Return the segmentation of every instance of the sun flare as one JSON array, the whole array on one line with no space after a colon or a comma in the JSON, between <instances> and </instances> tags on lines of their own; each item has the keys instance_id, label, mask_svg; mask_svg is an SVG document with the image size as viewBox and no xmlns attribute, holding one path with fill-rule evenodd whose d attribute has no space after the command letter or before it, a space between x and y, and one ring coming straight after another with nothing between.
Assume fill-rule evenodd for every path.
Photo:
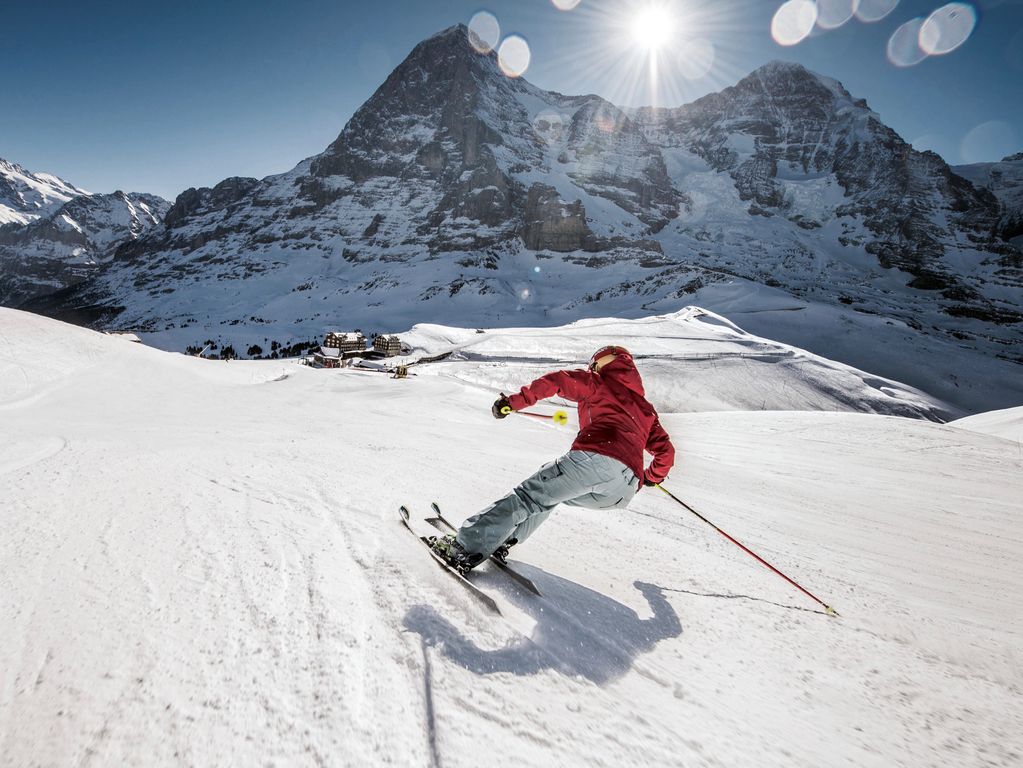
<instances>
[{"instance_id":1,"label":"sun flare","mask_svg":"<svg viewBox=\"0 0 1023 768\"><path fill-rule=\"evenodd\" d=\"M658 6L651 6L641 11L633 20L631 29L634 41L642 47L652 51L661 48L670 40L674 31L674 20L665 8Z\"/></svg>"}]
</instances>

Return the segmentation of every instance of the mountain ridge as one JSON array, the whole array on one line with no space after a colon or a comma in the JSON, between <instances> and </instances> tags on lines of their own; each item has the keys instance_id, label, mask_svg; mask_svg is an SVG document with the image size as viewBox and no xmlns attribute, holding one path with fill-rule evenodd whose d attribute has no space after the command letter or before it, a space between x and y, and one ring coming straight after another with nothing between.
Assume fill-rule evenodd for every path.
<instances>
[{"instance_id":1,"label":"mountain ridge","mask_svg":"<svg viewBox=\"0 0 1023 768\"><path fill-rule=\"evenodd\" d=\"M811 305L837 309L843 322L859 328L872 317L888 317L934 351L935 360L960 347L992 358L1021 359L1023 256L996 234L1000 207L994 195L955 174L934 153L918 153L836 81L792 63L770 62L723 91L673 109L625 111L597 96L565 96L501 74L494 55L474 51L461 24L418 43L323 152L301 161L289 172L260 179L237 177L179 194L163 225L124 245L94 280L25 307L58 314L88 307L94 322L130 325L151 333L154 343L183 349L184 334L259 321L305 339L331 326L397 327L458 317L484 325L528 321L547 324L595 313L632 315L673 309L731 285L765 286ZM813 350L824 338L805 328L783 339ZM935 362L937 375L953 389L952 366ZM898 379L902 371L877 370Z\"/></svg>"},{"instance_id":2,"label":"mountain ridge","mask_svg":"<svg viewBox=\"0 0 1023 768\"><path fill-rule=\"evenodd\" d=\"M77 187L52 174L29 172L20 165L0 158L0 304L14 306L85 282L110 261L117 247L159 225L171 204L154 194L119 191L106 194L93 193Z\"/></svg>"}]
</instances>

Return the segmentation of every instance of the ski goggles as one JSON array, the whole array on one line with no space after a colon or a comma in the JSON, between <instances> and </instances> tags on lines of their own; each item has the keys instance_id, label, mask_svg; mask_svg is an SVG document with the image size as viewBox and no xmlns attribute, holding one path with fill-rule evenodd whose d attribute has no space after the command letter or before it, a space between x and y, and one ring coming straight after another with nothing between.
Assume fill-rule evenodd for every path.
<instances>
[{"instance_id":1,"label":"ski goggles","mask_svg":"<svg viewBox=\"0 0 1023 768\"><path fill-rule=\"evenodd\" d=\"M596 365L599 360L609 355L631 357L631 353L623 347L611 345L597 350L590 359L589 366L589 370L594 370Z\"/></svg>"}]
</instances>

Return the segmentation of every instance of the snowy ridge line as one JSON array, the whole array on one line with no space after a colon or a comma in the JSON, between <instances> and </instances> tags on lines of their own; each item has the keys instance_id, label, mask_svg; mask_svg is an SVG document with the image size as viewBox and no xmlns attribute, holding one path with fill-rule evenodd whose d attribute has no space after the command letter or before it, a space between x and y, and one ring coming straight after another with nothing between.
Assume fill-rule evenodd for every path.
<instances>
[{"instance_id":1,"label":"snowy ridge line","mask_svg":"<svg viewBox=\"0 0 1023 768\"><path fill-rule=\"evenodd\" d=\"M859 410L942 422L963 415L961 411L903 383L876 376L793 347L749 334L731 322L694 306L682 311L635 321L596 319L548 329L469 329L435 325L416 325L402 337L420 354L452 353L445 360L424 367L421 371L448 376L495 393L513 391L555 368L582 366L596 349L613 343L627 346L637 360L646 383L648 397L661 413L697 410L800 410L804 409Z\"/></svg>"}]
</instances>

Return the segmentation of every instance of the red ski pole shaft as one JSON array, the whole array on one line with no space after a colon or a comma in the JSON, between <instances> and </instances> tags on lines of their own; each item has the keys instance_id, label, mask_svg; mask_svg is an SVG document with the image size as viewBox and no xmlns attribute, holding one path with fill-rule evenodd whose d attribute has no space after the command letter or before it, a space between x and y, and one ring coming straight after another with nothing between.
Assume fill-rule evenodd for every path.
<instances>
[{"instance_id":1,"label":"red ski pole shaft","mask_svg":"<svg viewBox=\"0 0 1023 768\"><path fill-rule=\"evenodd\" d=\"M567 414L563 411L557 411L553 414L546 414L524 411L516 411L507 407L501 411L509 414L514 413L521 415L548 421L552 421L559 425L567 424L568 418Z\"/></svg>"},{"instance_id":2,"label":"red ski pole shaft","mask_svg":"<svg viewBox=\"0 0 1023 768\"><path fill-rule=\"evenodd\" d=\"M839 616L834 608L825 603L778 569L724 531L658 483L657 487L686 509L734 544L750 555L762 564L794 586L826 609L829 615Z\"/></svg>"}]
</instances>

